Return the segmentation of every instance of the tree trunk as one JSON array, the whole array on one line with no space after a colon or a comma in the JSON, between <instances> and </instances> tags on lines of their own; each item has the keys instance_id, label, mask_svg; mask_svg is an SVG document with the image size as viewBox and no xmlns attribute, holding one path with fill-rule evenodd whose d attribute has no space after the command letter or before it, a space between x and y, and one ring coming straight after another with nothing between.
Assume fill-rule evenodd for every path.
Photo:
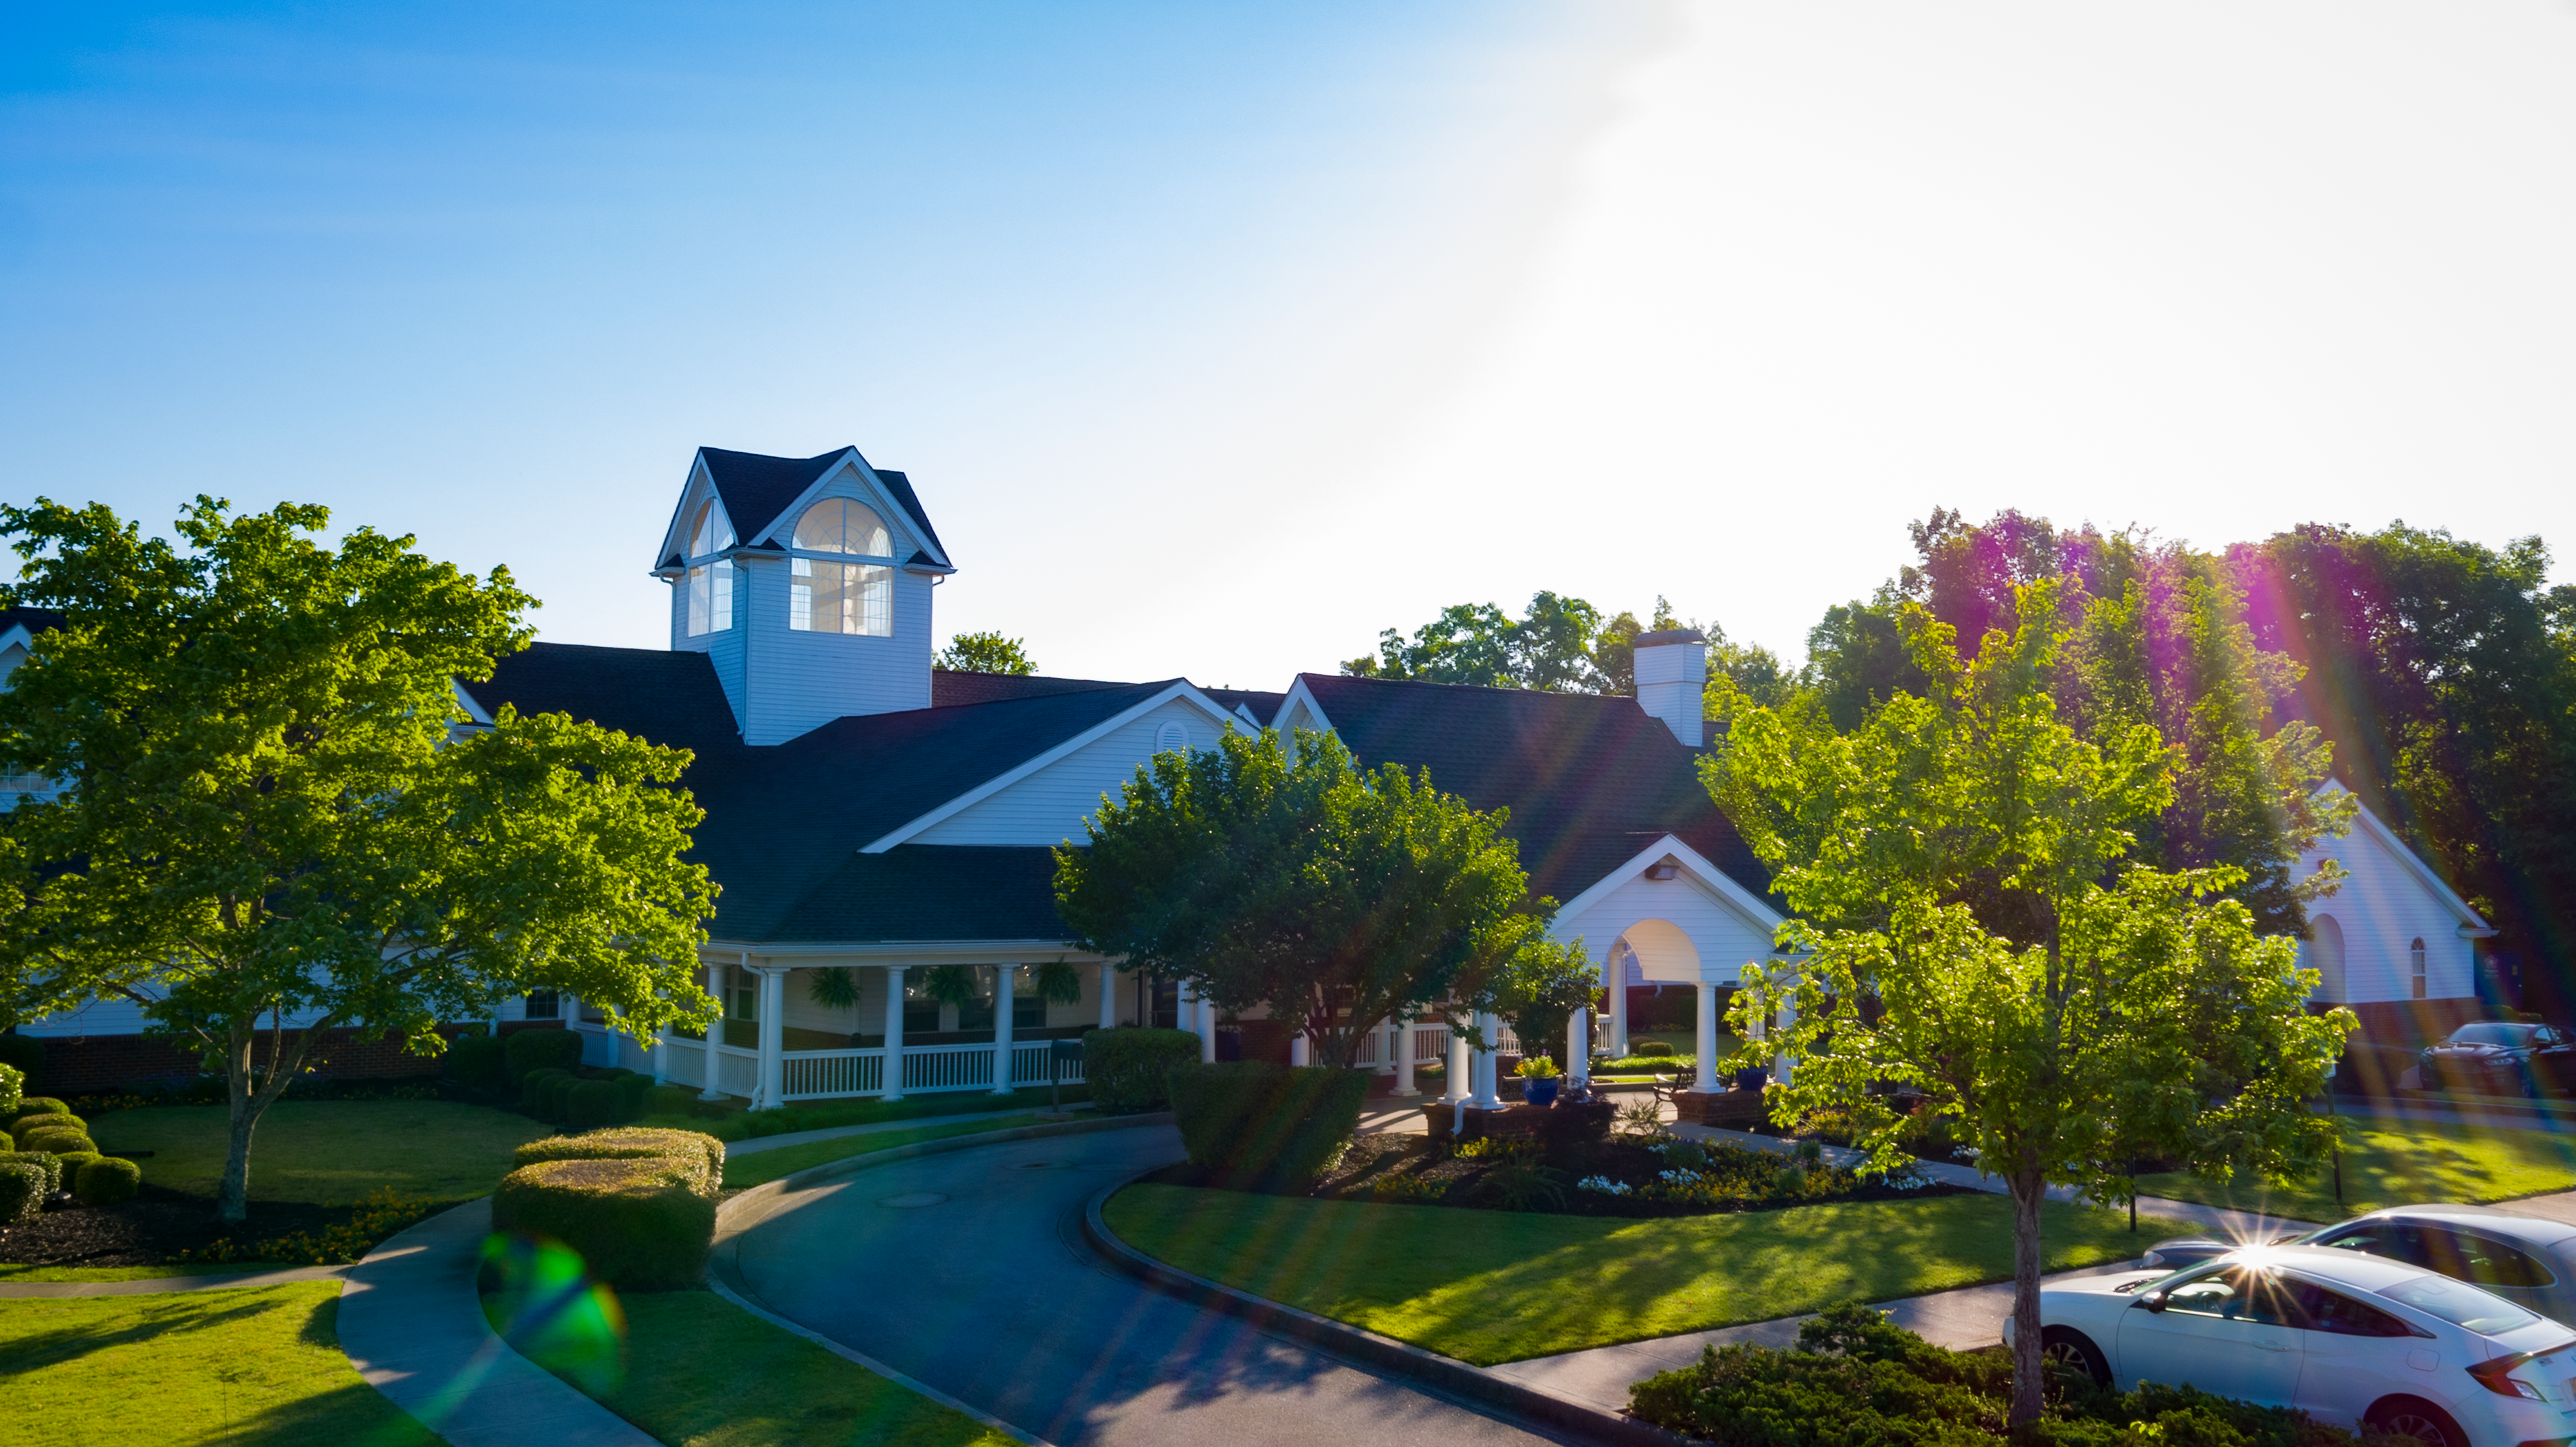
<instances>
[{"instance_id":1,"label":"tree trunk","mask_svg":"<svg viewBox=\"0 0 2576 1447\"><path fill-rule=\"evenodd\" d=\"M2025 1169L2007 1177L2014 1204L2014 1279L2013 1334L2014 1389L2009 1421L2015 1429L2038 1420L2042 1412L2042 1377L2043 1365L2039 1298L2042 1260L2041 1215L2047 1184L2041 1172Z\"/></svg>"},{"instance_id":2,"label":"tree trunk","mask_svg":"<svg viewBox=\"0 0 2576 1447\"><path fill-rule=\"evenodd\" d=\"M252 1068L255 1028L236 1023L227 1041L226 1058L228 1093L228 1134L226 1159L218 1194L218 1219L231 1224L246 1220L248 1156L252 1137L262 1106L253 1089Z\"/></svg>"}]
</instances>

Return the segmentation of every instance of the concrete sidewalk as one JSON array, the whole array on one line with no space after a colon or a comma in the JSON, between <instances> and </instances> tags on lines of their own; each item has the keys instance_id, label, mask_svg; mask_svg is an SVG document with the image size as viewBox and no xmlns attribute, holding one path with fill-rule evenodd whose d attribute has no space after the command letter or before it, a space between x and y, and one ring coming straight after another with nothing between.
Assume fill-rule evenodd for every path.
<instances>
[{"instance_id":1,"label":"concrete sidewalk","mask_svg":"<svg viewBox=\"0 0 2576 1447\"><path fill-rule=\"evenodd\" d=\"M541 1442L548 1447L659 1447L652 1438L514 1351L490 1330L483 1315L476 1279L491 1219L488 1196L449 1210L389 1239L347 1273L337 1316L338 1341L362 1378L455 1447L502 1447Z\"/></svg>"}]
</instances>

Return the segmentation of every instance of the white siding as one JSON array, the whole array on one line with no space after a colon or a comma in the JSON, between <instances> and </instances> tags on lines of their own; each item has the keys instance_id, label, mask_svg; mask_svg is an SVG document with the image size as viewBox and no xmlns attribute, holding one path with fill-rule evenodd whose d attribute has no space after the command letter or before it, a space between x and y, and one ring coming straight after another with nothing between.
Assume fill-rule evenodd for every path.
<instances>
[{"instance_id":1,"label":"white siding","mask_svg":"<svg viewBox=\"0 0 2576 1447\"><path fill-rule=\"evenodd\" d=\"M748 618L737 630L747 647L745 737L752 744L778 744L840 717L924 708L931 704L932 579L927 575L895 570L891 637L803 632L789 629L789 569L783 558L747 558L736 591L747 598Z\"/></svg>"},{"instance_id":2,"label":"white siding","mask_svg":"<svg viewBox=\"0 0 2576 1447\"><path fill-rule=\"evenodd\" d=\"M1598 962L1612 945L1642 920L1664 920L1680 931L1699 952L1702 982L1732 985L1743 962L1771 958L1773 922L1753 919L1686 875L1665 882L1634 877L1584 905L1578 913L1560 914L1550 932L1561 941L1581 937L1590 956Z\"/></svg>"},{"instance_id":3,"label":"white siding","mask_svg":"<svg viewBox=\"0 0 2576 1447\"><path fill-rule=\"evenodd\" d=\"M2333 1004L2411 1000L2410 942L2420 937L2427 948L2427 999L2460 998L2474 996L2474 941L2460 938L2457 931L2466 921L2426 885L2367 826L2357 822L2347 836L2328 840L2302 858L2302 870L2312 872L2319 858L2334 858L2349 875L2336 894L2308 904L2309 916L2331 916L2342 930L2346 997ZM2314 968L2313 945L2302 944L2302 966Z\"/></svg>"},{"instance_id":4,"label":"white siding","mask_svg":"<svg viewBox=\"0 0 2576 1447\"><path fill-rule=\"evenodd\" d=\"M1223 725L1189 700L1177 698L1130 718L1107 734L905 841L912 844L1049 846L1071 839L1088 838L1084 820L1099 809L1104 794L1112 796L1156 750L1156 735L1165 722L1179 722L1187 732L1191 749L1213 748Z\"/></svg>"}]
</instances>

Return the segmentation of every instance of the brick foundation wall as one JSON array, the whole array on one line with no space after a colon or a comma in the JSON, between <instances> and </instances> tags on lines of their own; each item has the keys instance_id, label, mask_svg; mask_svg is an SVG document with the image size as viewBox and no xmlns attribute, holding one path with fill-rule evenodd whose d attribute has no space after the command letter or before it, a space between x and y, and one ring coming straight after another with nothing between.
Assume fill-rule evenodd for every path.
<instances>
[{"instance_id":1,"label":"brick foundation wall","mask_svg":"<svg viewBox=\"0 0 2576 1447\"><path fill-rule=\"evenodd\" d=\"M57 1096L106 1090L135 1079L195 1071L203 1067L204 1052L171 1038L136 1035L39 1036L45 1047L45 1062L28 1087L30 1092ZM318 1074L335 1079L398 1079L434 1076L440 1069L439 1057L406 1053L399 1039L347 1028L324 1032L303 1062ZM523 1029L563 1029L562 1021L508 1022L500 1026L505 1036ZM269 1058L269 1036L263 1030L254 1049L254 1059L264 1065ZM439 1026L439 1033L448 1040L474 1029L470 1025ZM290 1039L304 1032L288 1031Z\"/></svg>"}]
</instances>

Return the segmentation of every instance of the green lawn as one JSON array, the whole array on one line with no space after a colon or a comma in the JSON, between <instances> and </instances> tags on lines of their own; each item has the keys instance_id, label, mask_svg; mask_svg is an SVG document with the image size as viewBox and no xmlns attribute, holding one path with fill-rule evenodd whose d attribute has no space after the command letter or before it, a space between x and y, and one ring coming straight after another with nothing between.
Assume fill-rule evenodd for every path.
<instances>
[{"instance_id":1,"label":"green lawn","mask_svg":"<svg viewBox=\"0 0 2576 1447\"><path fill-rule=\"evenodd\" d=\"M2325 1223L2384 1206L2431 1203L2478 1203L2576 1188L2576 1138L2540 1131L2345 1118L2342 1160L2343 1205L2336 1206L2330 1173L2290 1185L2268 1185L2258 1180L2211 1183L2182 1172L2141 1176L2137 1188L2144 1195L2252 1210Z\"/></svg>"},{"instance_id":2,"label":"green lawn","mask_svg":"<svg viewBox=\"0 0 2576 1447\"><path fill-rule=\"evenodd\" d=\"M68 1267L34 1266L17 1263L0 1263L0 1283L119 1281L180 1276L253 1273L294 1268L284 1263L222 1263L157 1265L130 1267Z\"/></svg>"},{"instance_id":3,"label":"green lawn","mask_svg":"<svg viewBox=\"0 0 2576 1447\"><path fill-rule=\"evenodd\" d=\"M345 1206L382 1187L435 1202L461 1201L488 1193L511 1168L515 1146L551 1134L549 1127L521 1116L481 1107L441 1101L280 1102L268 1111L255 1131L250 1158L250 1198ZM141 1164L145 1183L212 1198L219 1184L224 1161L226 1108L220 1106L145 1107L102 1115L91 1122L91 1135L104 1151L153 1151Z\"/></svg>"},{"instance_id":4,"label":"green lawn","mask_svg":"<svg viewBox=\"0 0 2576 1447\"><path fill-rule=\"evenodd\" d=\"M160 1447L243 1442L352 1444L356 1447L420 1447L441 1441L360 1379L336 1343L334 1324L339 1282L310 1282L260 1288L130 1296L0 1301L0 1380L7 1383L7 1440L16 1447L65 1447L101 1443L150 1443Z\"/></svg>"},{"instance_id":5,"label":"green lawn","mask_svg":"<svg viewBox=\"0 0 2576 1447\"><path fill-rule=\"evenodd\" d=\"M792 1333L775 1328L703 1290L629 1295L622 1302L627 1334L620 1381L593 1396L670 1447L769 1447L782 1442L837 1447L1013 1447L1012 1439L865 1370ZM498 1314L503 1297L484 1298L496 1332L509 1330ZM567 1370L566 1379L580 1386L581 1378Z\"/></svg>"},{"instance_id":6,"label":"green lawn","mask_svg":"<svg viewBox=\"0 0 2576 1447\"><path fill-rule=\"evenodd\" d=\"M727 1159L723 1183L728 1189L754 1186L827 1162L929 1140L1008 1129L1037 1124L1036 1112L989 1119L934 1125L809 1142Z\"/></svg>"},{"instance_id":7,"label":"green lawn","mask_svg":"<svg viewBox=\"0 0 2576 1447\"><path fill-rule=\"evenodd\" d=\"M1186 1270L1480 1366L1799 1313L1839 1299L1883 1300L2007 1278L2011 1270L2010 1200L1986 1194L1700 1217L1634 1220L1319 1200L1136 1184L1106 1204L1107 1224L1129 1244ZM2127 1258L2172 1226L2143 1219L2132 1236L2123 1213L2050 1204L2044 1228L2050 1271Z\"/></svg>"}]
</instances>

